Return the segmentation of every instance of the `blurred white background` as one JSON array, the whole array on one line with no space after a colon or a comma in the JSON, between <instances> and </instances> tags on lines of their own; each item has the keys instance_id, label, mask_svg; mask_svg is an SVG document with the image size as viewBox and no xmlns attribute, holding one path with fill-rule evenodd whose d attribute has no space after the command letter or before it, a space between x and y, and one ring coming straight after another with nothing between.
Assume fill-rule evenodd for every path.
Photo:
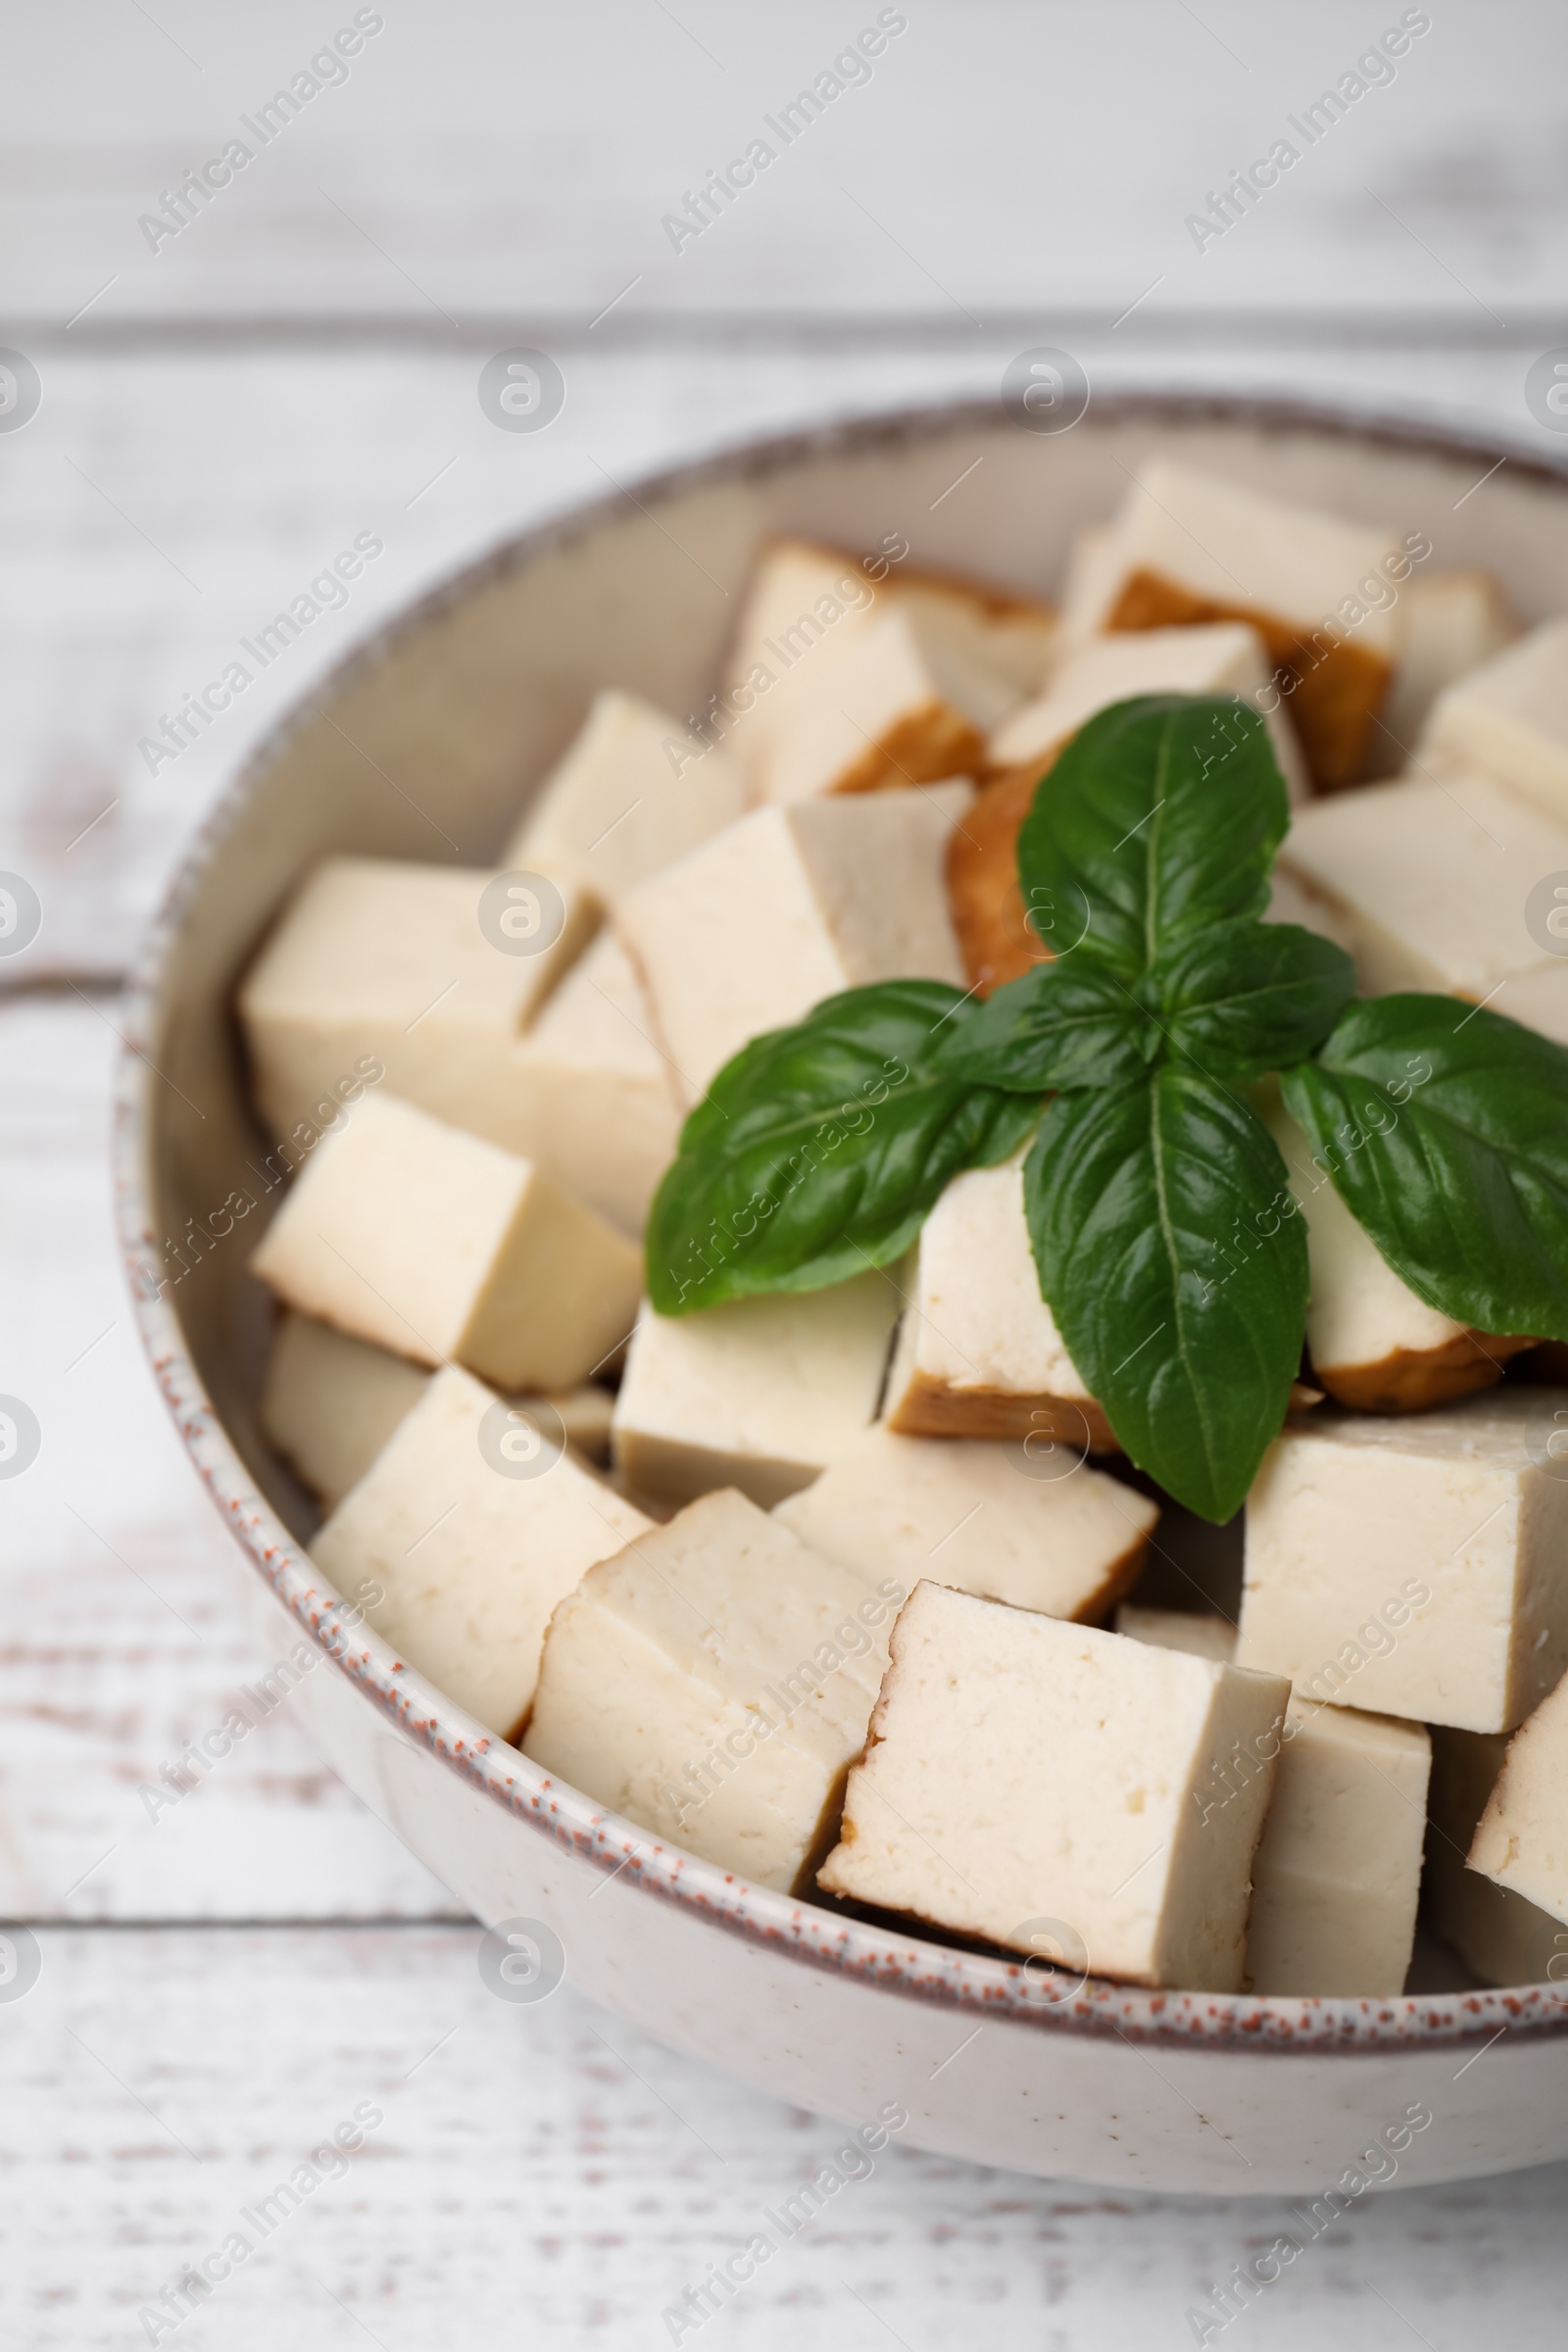
<instances>
[{"instance_id":1,"label":"blurred white background","mask_svg":"<svg viewBox=\"0 0 1568 2352\"><path fill-rule=\"evenodd\" d=\"M996 390L1005 362L1032 343L1066 346L1102 390L1129 381L1250 388L1483 423L1521 448L1548 442L1523 398L1529 363L1568 336L1568 17L1537 0L1474 7L1334 0L1311 11L1127 0L1091 10L982 0L747 11L707 0L594 0L570 12L478 0L234 7L196 0L62 0L9 19L0 105L0 342L37 369L38 414L0 437L0 867L28 876L45 907L38 941L0 969L0 1389L30 1398L45 1431L35 1470L0 1491L0 1912L35 1923L46 1965L26 2001L0 2005L0 2321L27 2347L151 2341L140 2312L312 2138L368 2096L387 2111L364 2160L179 2333L181 2344L407 2347L492 2327L549 2345L667 2342L660 2311L815 2160L827 2129L662 2054L563 1995L496 2022L449 1897L316 1764L285 1714L156 1825L137 1795L256 1669L213 1571L220 1543L139 1363L110 1244L103 1150L119 979L183 844L259 734L368 628L439 574L523 522L721 444L832 416ZM1192 2341L1185 2307L1286 2224L1272 2205L1119 2198L986 2175L894 2148L852 2201L717 2321L714 2342L906 2346L1144 2347ZM1260 2346L1557 2342L1560 2171L1452 2190L1372 2196L1243 2328ZM360 531L386 553L198 745L151 774L138 743ZM482 363L517 343L553 354L567 399L547 432L500 433L478 406ZM759 136L776 159L700 236L671 235L664 219ZM787 144L765 124L879 21L884 52ZM1188 219L1282 137L1300 157L1246 217L1208 237ZM356 21L360 52L264 142L246 124ZM1301 116L1401 23L1407 51L1307 144ZM172 234L167 193L239 137L253 156Z\"/></svg>"}]
</instances>

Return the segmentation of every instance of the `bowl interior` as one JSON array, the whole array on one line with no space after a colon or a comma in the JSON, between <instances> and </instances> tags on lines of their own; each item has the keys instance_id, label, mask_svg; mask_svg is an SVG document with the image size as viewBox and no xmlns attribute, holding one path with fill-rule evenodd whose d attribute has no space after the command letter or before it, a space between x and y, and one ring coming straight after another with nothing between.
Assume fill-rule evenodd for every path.
<instances>
[{"instance_id":1,"label":"bowl interior","mask_svg":"<svg viewBox=\"0 0 1568 2352\"><path fill-rule=\"evenodd\" d=\"M1052 596L1076 529L1112 512L1141 458L1155 446L1244 482L1428 537L1432 569L1477 562L1496 569L1526 620L1568 609L1568 480L1515 456L1477 490L1499 449L1414 428L1218 401L1173 403L1151 396L1097 403L1074 430L1053 436L1021 431L993 406L946 410L831 429L720 457L507 542L357 651L293 711L233 783L188 863L151 947L140 1082L141 1261L162 1293L194 1372L261 1493L297 1541L308 1535L316 1513L260 1435L256 1408L272 1310L246 1264L273 1203L257 1179L266 1144L251 1114L232 1001L235 983L293 884L321 855L342 851L485 864L603 684L632 688L682 717L715 688L759 542L777 531L816 535L862 554L905 543L908 561Z\"/></svg>"}]
</instances>

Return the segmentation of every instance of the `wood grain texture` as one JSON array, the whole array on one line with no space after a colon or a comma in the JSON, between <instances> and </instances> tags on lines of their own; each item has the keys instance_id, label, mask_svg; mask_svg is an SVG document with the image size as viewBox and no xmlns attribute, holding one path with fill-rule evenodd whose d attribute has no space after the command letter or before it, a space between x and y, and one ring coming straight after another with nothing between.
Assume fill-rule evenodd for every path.
<instances>
[{"instance_id":1,"label":"wood grain texture","mask_svg":"<svg viewBox=\"0 0 1568 2352\"><path fill-rule=\"evenodd\" d=\"M492 2333L499 2342L637 2349L672 2340L661 2318L843 2145L844 2132L680 2060L576 1999L568 1981L545 2001L514 2007L485 1988L472 1927L41 1933L38 1982L0 2014L6 2248L0 2313L29 2352L139 2343L138 2313L238 2229L257 2250L163 2342L270 2352L281 2336L325 2348L372 2342L391 2352ZM1193 2341L1185 2310L1293 2225L1284 2201L1129 2196L1035 2182L923 2154L894 2141L700 2331L703 2340L785 2351L806 2341L960 2352L978 2333L1005 2352L1131 2352ZM1333 2227L1238 2325L1237 2340L1281 2347L1424 2342L1442 2352L1505 2332L1519 2352L1544 2352L1560 2340L1559 2217L1568 2166L1500 2180L1370 2196ZM326 2178L263 2237L256 2205L364 2102L381 2115L341 2178Z\"/></svg>"},{"instance_id":2,"label":"wood grain texture","mask_svg":"<svg viewBox=\"0 0 1568 2352\"><path fill-rule=\"evenodd\" d=\"M1451 317L1479 326L1560 313L1567 218L1558 121L1568 24L1538 0L1432 13L1432 28L1315 139L1288 122L1336 85L1401 12L1334 0L1310 12L1260 12L1235 0L1120 0L1108 10L915 4L863 79L795 125L780 115L878 15L877 7L809 0L785 13L613 0L582 13L454 0L437 12L390 8L340 84L313 97L265 144L243 125L355 12L305 0L216 18L196 0L162 0L153 11L80 0L19 24L12 49L9 155L0 199L7 318L63 322L90 300L95 320L207 316L589 318L618 296L630 316L1042 317L1073 308L1108 322L1142 296L1156 315ZM1299 158L1221 237L1199 246L1185 223L1232 174L1283 137ZM181 176L239 135L253 159L155 251L140 224ZM775 157L678 250L662 222L756 138ZM48 93L41 129L24 92Z\"/></svg>"}]
</instances>

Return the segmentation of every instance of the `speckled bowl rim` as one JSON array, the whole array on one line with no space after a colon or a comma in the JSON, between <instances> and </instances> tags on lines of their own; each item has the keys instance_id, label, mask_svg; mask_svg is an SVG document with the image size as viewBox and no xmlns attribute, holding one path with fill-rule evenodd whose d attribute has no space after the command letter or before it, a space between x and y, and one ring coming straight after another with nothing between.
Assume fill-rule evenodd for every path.
<instances>
[{"instance_id":1,"label":"speckled bowl rim","mask_svg":"<svg viewBox=\"0 0 1568 2352\"><path fill-rule=\"evenodd\" d=\"M177 1314L159 1293L151 1173L158 1113L147 1055L167 962L220 843L291 739L348 687L388 662L412 638L486 585L577 544L625 512L625 493L617 489L507 537L363 639L289 708L246 760L198 831L144 942L127 986L113 1144L117 1221L141 1339L183 1444L236 1543L306 1635L395 1727L501 1809L649 1896L689 1909L713 1929L899 1995L1023 2023L1046 2032L1157 2046L1350 2055L1568 2032L1568 1982L1372 2000L1286 1998L1153 1991L1092 1978L1074 1986L1029 1979L1021 1965L937 1944L893 1928L862 1923L762 1887L660 1841L543 1771L442 1697L348 1610L255 1488L187 1352ZM1375 404L1303 402L1207 391L1146 389L1097 396L1096 416L1112 421L1230 423L1266 431L1300 431L1511 466L1561 492L1568 467L1499 433L1392 416ZM812 428L749 440L637 481L633 492L644 509L694 490L765 477L813 459L888 450L997 422L996 401L963 399L829 421Z\"/></svg>"}]
</instances>

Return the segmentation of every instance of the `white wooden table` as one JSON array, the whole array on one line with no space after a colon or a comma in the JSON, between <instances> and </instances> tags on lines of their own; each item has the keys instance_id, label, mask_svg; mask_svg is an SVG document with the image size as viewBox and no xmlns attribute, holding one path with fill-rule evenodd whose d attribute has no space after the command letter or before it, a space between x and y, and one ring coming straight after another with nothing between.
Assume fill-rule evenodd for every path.
<instances>
[{"instance_id":1,"label":"white wooden table","mask_svg":"<svg viewBox=\"0 0 1568 2352\"><path fill-rule=\"evenodd\" d=\"M7 28L0 340L37 367L43 406L0 446L0 867L27 875L45 907L38 942L0 969L0 1392L24 1396L44 1429L38 1461L0 1489L0 1915L31 1923L42 1972L23 2000L0 2000L0 2343L418 2346L466 2337L632 2347L672 2340L662 2314L833 2145L833 2129L668 2055L563 1990L538 2008L501 2008L476 1973L476 1932L437 1883L317 1764L284 1708L182 1802L152 1817L142 1793L259 1665L223 1600L215 1525L141 1366L112 1249L103 1152L119 981L140 927L212 794L269 721L363 630L430 577L523 520L719 442L838 413L994 387L1020 347L1065 343L1102 387L1132 378L1271 387L1497 421L1525 440L1524 368L1568 333L1563 310L1566 21L1544 5L1444 13L1250 216L1199 252L1184 219L1399 17L1337 5L1270 23L1219 0L1067 10L915 0L866 83L844 91L729 212L675 253L661 220L876 17L812 4L762 24L701 0L615 0L588 11L389 5L341 84L315 95L200 215L150 249L138 220L353 18L291 1L240 19L186 0L80 0ZM1194 2341L1185 2309L1287 2221L1247 2200L1126 2198L980 2172L898 2147L710 2328L714 2343L1021 2347L1108 2352ZM1557 2344L1564 2168L1441 2191L1374 2193L1236 2327L1262 2346ZM363 530L386 553L203 741L150 774L137 741ZM368 2105L381 2114L360 2152L176 2328L141 2316L332 2128ZM523 342L557 356L569 396L546 434L496 432L474 396L482 360Z\"/></svg>"}]
</instances>

